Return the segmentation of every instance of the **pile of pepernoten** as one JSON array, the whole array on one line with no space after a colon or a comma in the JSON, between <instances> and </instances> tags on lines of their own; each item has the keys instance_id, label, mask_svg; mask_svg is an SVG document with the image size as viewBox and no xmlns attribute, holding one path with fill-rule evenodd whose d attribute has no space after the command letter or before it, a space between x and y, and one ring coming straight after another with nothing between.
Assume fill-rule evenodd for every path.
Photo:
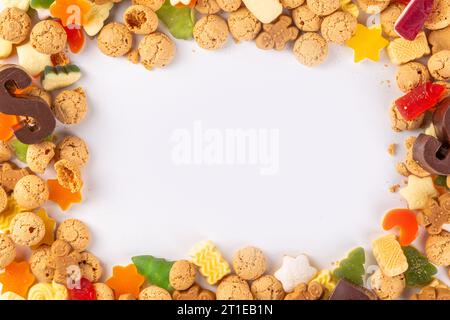
<instances>
[{"instance_id":1,"label":"pile of pepernoten","mask_svg":"<svg viewBox=\"0 0 450 320\"><path fill-rule=\"evenodd\" d=\"M50 300L54 299L91 300L208 300L219 299L298 300L339 299L363 300L400 298L442 300L450 299L450 288L435 277L440 267L447 283L450 264L450 83L450 0L346 0L132 0L119 22L110 21L110 14L118 0L2 0L5 8L0 14L0 58L4 59L17 55L18 65L1 65L0 70L0 249L0 266L1 300ZM86 91L75 85L82 75L82 69L71 62L71 55L80 53L87 37L96 37L100 52L112 57L126 56L134 65L139 63L149 70L168 66L176 55L174 38L187 40L193 38L203 50L218 50L229 43L230 34L235 42L252 41L262 50L291 50L298 61L305 66L317 66L326 59L329 45L347 45L353 49L355 62L367 59L378 61L380 53L385 48L392 63L398 65L396 81L403 95L390 105L392 126L395 131L423 129L419 136L412 136L405 140L406 157L396 168L407 179L405 186L395 185L390 189L406 199L407 208L393 209L385 214L381 226L386 232L372 243L371 251L378 266L369 274L366 270L366 251L360 247L351 249L331 270L317 270L305 255L283 257L279 268L273 275L267 273L269 263L262 250L251 246L237 250L230 264L210 240L197 244L184 260L170 261L149 255L132 257L129 266L114 266L111 278L105 279L101 261L88 250L91 238L88 226L76 219L67 219L58 225L41 207L48 201L54 202L64 211L82 200L82 171L89 161L88 147L82 138L55 132L56 122L73 128L84 119L88 108ZM423 252L411 246L420 233L424 233L425 243ZM367 26L360 21L372 14L379 23ZM29 251L28 260L18 261L16 251ZM45 181L41 175L45 173L55 178ZM391 145L388 151L394 155L397 146ZM160 25L165 25L166 34L157 30Z\"/></svg>"}]
</instances>

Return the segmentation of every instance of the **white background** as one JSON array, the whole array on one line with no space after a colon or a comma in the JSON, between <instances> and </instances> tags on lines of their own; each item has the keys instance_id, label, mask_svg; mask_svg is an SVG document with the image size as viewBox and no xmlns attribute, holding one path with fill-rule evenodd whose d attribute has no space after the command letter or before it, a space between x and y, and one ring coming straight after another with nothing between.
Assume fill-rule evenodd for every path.
<instances>
[{"instance_id":1,"label":"white background","mask_svg":"<svg viewBox=\"0 0 450 320\"><path fill-rule=\"evenodd\" d=\"M284 52L261 52L253 43L235 44L230 40L226 48L217 52L208 52L198 48L194 42L176 41L177 53L173 64L162 70L148 71L140 65L133 65L124 58L114 59L101 54L94 41L88 43L83 53L71 58L83 71L82 85L89 96L89 111L86 120L80 125L57 129L78 135L86 140L91 152L91 160L83 174L85 182L83 203L63 214L54 204L48 208L51 215L61 221L68 218L76 218L86 222L92 232L92 244L89 249L102 260L109 275L112 265L129 264L133 255L150 254L171 259L186 258L189 250L199 241L209 239L214 241L230 260L235 249L252 244L263 249L270 256L271 270L278 268L283 255L308 254L317 268L329 268L356 246L370 247L370 241L382 234L381 221L386 209L405 205L398 194L390 194L388 187L403 180L394 170L396 160L388 155L387 148L391 142L402 143L404 135L394 134L390 127L388 111L390 102L401 94L396 88L394 81L395 67L391 66L384 54L381 62L354 63L352 49L332 45L326 63L315 69L306 68L298 63L289 49ZM194 121L201 121L204 127L221 130L232 128L278 129L280 133L280 172L273 176L260 176L258 166L176 166L171 159L173 131L180 129L192 130Z\"/></svg>"}]
</instances>

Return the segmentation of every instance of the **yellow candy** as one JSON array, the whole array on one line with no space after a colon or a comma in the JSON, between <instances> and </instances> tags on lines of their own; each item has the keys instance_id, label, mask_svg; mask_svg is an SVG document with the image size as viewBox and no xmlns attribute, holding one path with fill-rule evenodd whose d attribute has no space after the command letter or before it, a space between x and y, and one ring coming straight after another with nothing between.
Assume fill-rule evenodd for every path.
<instances>
[{"instance_id":1,"label":"yellow candy","mask_svg":"<svg viewBox=\"0 0 450 320\"><path fill-rule=\"evenodd\" d=\"M333 279L332 272L329 270L322 270L309 282L317 282L324 286L328 291L327 295L331 294L336 286L336 282Z\"/></svg>"},{"instance_id":2,"label":"yellow candy","mask_svg":"<svg viewBox=\"0 0 450 320\"><path fill-rule=\"evenodd\" d=\"M432 178L428 177L420 178L414 175L410 175L408 178L408 185L400 190L399 192L402 197L404 197L408 204L409 209L416 210L424 208L428 202L429 198L434 197L438 195L438 193L434 186Z\"/></svg>"},{"instance_id":3,"label":"yellow candy","mask_svg":"<svg viewBox=\"0 0 450 320\"><path fill-rule=\"evenodd\" d=\"M87 15L85 23L83 25L85 32L90 36L94 36L98 34L103 27L105 20L109 17L113 4L112 2L107 2L107 3L100 5L93 3L91 10Z\"/></svg>"},{"instance_id":4,"label":"yellow candy","mask_svg":"<svg viewBox=\"0 0 450 320\"><path fill-rule=\"evenodd\" d=\"M383 274L389 277L394 277L403 273L408 269L408 263L403 251L394 234L390 234L379 238L375 240L372 244L373 254Z\"/></svg>"},{"instance_id":5,"label":"yellow candy","mask_svg":"<svg viewBox=\"0 0 450 320\"><path fill-rule=\"evenodd\" d=\"M28 300L68 300L68 290L63 285L53 282L52 284L46 283L41 283L37 284L30 288L28 295Z\"/></svg>"},{"instance_id":6,"label":"yellow candy","mask_svg":"<svg viewBox=\"0 0 450 320\"><path fill-rule=\"evenodd\" d=\"M13 46L11 42L5 40L0 38L0 59L5 59L9 57L12 53L13 49Z\"/></svg>"},{"instance_id":7,"label":"yellow candy","mask_svg":"<svg viewBox=\"0 0 450 320\"><path fill-rule=\"evenodd\" d=\"M0 231L5 232L9 231L10 224L13 218L19 213L24 211L24 210L20 208L12 197L8 197L8 204L6 209L1 213L0 214Z\"/></svg>"},{"instance_id":8,"label":"yellow candy","mask_svg":"<svg viewBox=\"0 0 450 320\"><path fill-rule=\"evenodd\" d=\"M370 28L358 23L355 34L352 38L347 41L347 45L354 50L354 61L357 62L361 61L367 58L374 61L379 61L380 57L380 51L388 45L390 41L388 41L382 37L382 33L381 26L377 25Z\"/></svg>"},{"instance_id":9,"label":"yellow candy","mask_svg":"<svg viewBox=\"0 0 450 320\"><path fill-rule=\"evenodd\" d=\"M216 284L220 280L231 272L230 267L227 261L223 258L221 254L215 246L211 241L200 242L190 253L192 263L199 267L201 274L206 277L208 283L212 285Z\"/></svg>"},{"instance_id":10,"label":"yellow candy","mask_svg":"<svg viewBox=\"0 0 450 320\"><path fill-rule=\"evenodd\" d=\"M358 6L351 0L340 0L341 8L342 10L351 14L356 17L358 17L360 12L359 11Z\"/></svg>"},{"instance_id":11,"label":"yellow candy","mask_svg":"<svg viewBox=\"0 0 450 320\"><path fill-rule=\"evenodd\" d=\"M388 54L392 63L397 64L403 64L420 58L431 53L426 36L424 31L417 36L415 40L411 41L401 38L394 39L389 45L387 49Z\"/></svg>"},{"instance_id":12,"label":"yellow candy","mask_svg":"<svg viewBox=\"0 0 450 320\"><path fill-rule=\"evenodd\" d=\"M52 245L54 241L54 232L56 224L55 220L50 218L47 213L44 209L39 209L37 213L36 214L43 220L45 227L45 233L44 237L41 241L38 246L44 244L48 245Z\"/></svg>"}]
</instances>

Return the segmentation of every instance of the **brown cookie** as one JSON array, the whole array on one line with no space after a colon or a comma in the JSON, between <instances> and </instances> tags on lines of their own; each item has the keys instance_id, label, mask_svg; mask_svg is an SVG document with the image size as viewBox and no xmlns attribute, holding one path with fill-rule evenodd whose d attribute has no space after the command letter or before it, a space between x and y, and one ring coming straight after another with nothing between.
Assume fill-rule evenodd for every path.
<instances>
[{"instance_id":1,"label":"brown cookie","mask_svg":"<svg viewBox=\"0 0 450 320\"><path fill-rule=\"evenodd\" d=\"M430 262L438 266L450 266L450 232L443 231L439 234L435 235L431 235L426 239L425 249L426 255Z\"/></svg>"},{"instance_id":2,"label":"brown cookie","mask_svg":"<svg viewBox=\"0 0 450 320\"><path fill-rule=\"evenodd\" d=\"M179 260L174 263L170 271L169 276L169 281L171 286L176 290L182 291L188 289L194 284L196 276L196 270L195 266L190 262L186 260Z\"/></svg>"},{"instance_id":3,"label":"brown cookie","mask_svg":"<svg viewBox=\"0 0 450 320\"><path fill-rule=\"evenodd\" d=\"M244 280L235 275L229 275L221 281L217 288L216 295L217 300L253 300L253 297L249 287L248 283Z\"/></svg>"},{"instance_id":4,"label":"brown cookie","mask_svg":"<svg viewBox=\"0 0 450 320\"><path fill-rule=\"evenodd\" d=\"M216 50L224 47L228 39L229 31L228 26L225 20L221 17L217 15L209 15L204 17L197 21L194 27L193 34L195 40L200 47L207 50Z\"/></svg>"},{"instance_id":5,"label":"brown cookie","mask_svg":"<svg viewBox=\"0 0 450 320\"><path fill-rule=\"evenodd\" d=\"M146 35L156 31L159 21L157 15L149 7L142 5L133 5L128 7L124 13L123 18L125 24L129 31L139 35Z\"/></svg>"},{"instance_id":6,"label":"brown cookie","mask_svg":"<svg viewBox=\"0 0 450 320\"><path fill-rule=\"evenodd\" d=\"M13 196L17 203L20 207L26 210L32 210L42 206L49 198L49 190L46 181L39 177L34 175L27 175L20 179L15 186Z\"/></svg>"},{"instance_id":7,"label":"brown cookie","mask_svg":"<svg viewBox=\"0 0 450 320\"><path fill-rule=\"evenodd\" d=\"M0 38L13 43L14 44L19 44L27 40L31 30L31 20L27 13L17 8L7 8L0 13Z\"/></svg>"},{"instance_id":8,"label":"brown cookie","mask_svg":"<svg viewBox=\"0 0 450 320\"><path fill-rule=\"evenodd\" d=\"M236 11L231 13L228 18L228 26L231 34L236 41L237 42L254 40L261 30L262 24L247 8L243 7Z\"/></svg>"},{"instance_id":9,"label":"brown cookie","mask_svg":"<svg viewBox=\"0 0 450 320\"><path fill-rule=\"evenodd\" d=\"M99 34L97 40L97 44L101 52L108 56L113 57L117 57L126 55L130 51L132 46L133 38L131 33L125 25L118 23L115 22L105 25Z\"/></svg>"},{"instance_id":10,"label":"brown cookie","mask_svg":"<svg viewBox=\"0 0 450 320\"><path fill-rule=\"evenodd\" d=\"M172 298L169 292L162 288L160 288L156 286L149 286L140 292L139 296L139 300L172 300Z\"/></svg>"},{"instance_id":11,"label":"brown cookie","mask_svg":"<svg viewBox=\"0 0 450 320\"><path fill-rule=\"evenodd\" d=\"M280 51L285 49L286 45L291 41L293 41L297 39L299 31L296 27L292 25L292 18L286 15L282 15L273 23L263 25L263 32L260 33L256 39L256 44L258 48L265 50L275 49Z\"/></svg>"},{"instance_id":12,"label":"brown cookie","mask_svg":"<svg viewBox=\"0 0 450 320\"><path fill-rule=\"evenodd\" d=\"M338 10L340 7L340 0L306 0L308 8L314 13L317 15L322 16L327 16Z\"/></svg>"},{"instance_id":13,"label":"brown cookie","mask_svg":"<svg viewBox=\"0 0 450 320\"><path fill-rule=\"evenodd\" d=\"M113 291L107 284L103 283L94 283L94 287L96 294L96 299L99 300L115 300Z\"/></svg>"},{"instance_id":14,"label":"brown cookie","mask_svg":"<svg viewBox=\"0 0 450 320\"><path fill-rule=\"evenodd\" d=\"M24 212L16 215L12 220L10 226L10 231L11 237L14 242L19 245L30 247L39 244L45 235L45 225L43 221L40 217L35 214L31 212Z\"/></svg>"},{"instance_id":15,"label":"brown cookie","mask_svg":"<svg viewBox=\"0 0 450 320\"><path fill-rule=\"evenodd\" d=\"M61 123L69 125L78 124L85 118L88 108L86 94L83 88L77 88L73 90L65 90L59 93L56 97L52 106L52 110L55 116Z\"/></svg>"},{"instance_id":16,"label":"brown cookie","mask_svg":"<svg viewBox=\"0 0 450 320\"><path fill-rule=\"evenodd\" d=\"M442 50L432 55L428 61L428 68L432 77L436 80L441 81L446 81L450 80L450 50Z\"/></svg>"},{"instance_id":17,"label":"brown cookie","mask_svg":"<svg viewBox=\"0 0 450 320\"><path fill-rule=\"evenodd\" d=\"M16 248L14 243L12 239L7 235L3 233L0 233L0 269L3 269L13 262L16 256Z\"/></svg>"},{"instance_id":18,"label":"brown cookie","mask_svg":"<svg viewBox=\"0 0 450 320\"><path fill-rule=\"evenodd\" d=\"M93 283L99 281L102 275L103 271L103 270L102 266L98 258L91 253L86 251L80 254L80 258L79 265L81 271L82 277L86 278L88 280Z\"/></svg>"},{"instance_id":19,"label":"brown cookie","mask_svg":"<svg viewBox=\"0 0 450 320\"><path fill-rule=\"evenodd\" d=\"M177 291L179 290L174 291L173 296L172 294L173 300L216 300L216 298L215 294L211 291L201 288L198 284L194 284L193 286L186 290L182 291Z\"/></svg>"},{"instance_id":20,"label":"brown cookie","mask_svg":"<svg viewBox=\"0 0 450 320\"><path fill-rule=\"evenodd\" d=\"M70 190L72 193L79 192L83 186L83 182L81 176L81 172L79 167L70 161L65 159L61 159L55 163L54 167L56 172L58 183L63 187Z\"/></svg>"},{"instance_id":21,"label":"brown cookie","mask_svg":"<svg viewBox=\"0 0 450 320\"><path fill-rule=\"evenodd\" d=\"M285 291L284 293L283 287L280 281L271 275L265 275L254 281L251 286L251 291L253 295L256 300L283 300L285 296Z\"/></svg>"},{"instance_id":22,"label":"brown cookie","mask_svg":"<svg viewBox=\"0 0 450 320\"><path fill-rule=\"evenodd\" d=\"M246 247L237 251L234 256L232 262L235 272L241 279L246 280L255 280L259 278L264 274L267 269L267 260L263 252L259 249L255 247Z\"/></svg>"},{"instance_id":23,"label":"brown cookie","mask_svg":"<svg viewBox=\"0 0 450 320\"><path fill-rule=\"evenodd\" d=\"M324 18L321 27L321 33L325 40L339 44L343 44L353 36L356 30L357 22L357 18L348 12L338 11Z\"/></svg>"},{"instance_id":24,"label":"brown cookie","mask_svg":"<svg viewBox=\"0 0 450 320\"><path fill-rule=\"evenodd\" d=\"M89 159L89 151L86 142L82 139L78 137L74 136L66 136L62 141L57 144L56 149L56 160L67 160L77 166L81 167L85 166Z\"/></svg>"},{"instance_id":25,"label":"brown cookie","mask_svg":"<svg viewBox=\"0 0 450 320\"><path fill-rule=\"evenodd\" d=\"M49 246L43 245L37 249L33 250L29 261L31 271L36 278L39 282L50 283L53 279L55 271L51 264L51 250Z\"/></svg>"},{"instance_id":26,"label":"brown cookie","mask_svg":"<svg viewBox=\"0 0 450 320\"><path fill-rule=\"evenodd\" d=\"M45 141L38 144L34 144L29 146L27 150L26 159L28 165L31 170L36 173L44 173L47 167L53 158L55 154L55 144L49 141Z\"/></svg>"},{"instance_id":27,"label":"brown cookie","mask_svg":"<svg viewBox=\"0 0 450 320\"><path fill-rule=\"evenodd\" d=\"M10 147L6 141L0 141L0 163L8 161L12 158L12 155L13 153Z\"/></svg>"},{"instance_id":28,"label":"brown cookie","mask_svg":"<svg viewBox=\"0 0 450 320\"><path fill-rule=\"evenodd\" d=\"M67 41L67 34L61 24L55 21L51 20L44 20L37 23L32 29L30 38L32 47L37 51L43 54L49 55L56 54L63 51L66 45Z\"/></svg>"},{"instance_id":29,"label":"brown cookie","mask_svg":"<svg viewBox=\"0 0 450 320\"><path fill-rule=\"evenodd\" d=\"M292 17L295 24L301 31L308 32L315 32L320 30L322 22L322 17L318 15L311 11L307 5L302 5L292 11Z\"/></svg>"},{"instance_id":30,"label":"brown cookie","mask_svg":"<svg viewBox=\"0 0 450 320\"><path fill-rule=\"evenodd\" d=\"M88 246L90 242L90 235L89 231L87 227L84 223L79 220L73 219L67 219L60 224L57 230L56 235L57 239L63 240L69 243L73 249L77 251L81 251L85 250Z\"/></svg>"},{"instance_id":31,"label":"brown cookie","mask_svg":"<svg viewBox=\"0 0 450 320\"><path fill-rule=\"evenodd\" d=\"M138 48L139 54L141 58L141 62L147 70L151 70L154 68L161 68L166 66L172 62L175 55L176 48L174 43L168 36L164 34L159 32L155 32L155 33L145 36L141 41Z\"/></svg>"},{"instance_id":32,"label":"brown cookie","mask_svg":"<svg viewBox=\"0 0 450 320\"><path fill-rule=\"evenodd\" d=\"M294 45L293 51L295 56L300 63L306 66L311 67L319 65L325 60L328 54L328 45L326 40L321 36L317 33L309 32L302 35L297 39Z\"/></svg>"},{"instance_id":33,"label":"brown cookie","mask_svg":"<svg viewBox=\"0 0 450 320\"><path fill-rule=\"evenodd\" d=\"M237 10L241 7L242 3L242 0L216 0L217 5L224 11L227 12L233 12Z\"/></svg>"},{"instance_id":34,"label":"brown cookie","mask_svg":"<svg viewBox=\"0 0 450 320\"><path fill-rule=\"evenodd\" d=\"M419 62L409 62L398 67L396 76L396 80L398 88L402 91L406 93L420 85L425 83L430 80L430 75L426 66Z\"/></svg>"}]
</instances>

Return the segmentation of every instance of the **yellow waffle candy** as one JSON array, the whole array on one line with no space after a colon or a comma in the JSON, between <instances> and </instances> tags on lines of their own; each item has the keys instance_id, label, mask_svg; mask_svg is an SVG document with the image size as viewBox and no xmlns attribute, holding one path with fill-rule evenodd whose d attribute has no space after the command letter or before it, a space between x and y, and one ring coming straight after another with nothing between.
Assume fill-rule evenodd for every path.
<instances>
[{"instance_id":1,"label":"yellow waffle candy","mask_svg":"<svg viewBox=\"0 0 450 320\"><path fill-rule=\"evenodd\" d=\"M52 284L48 283L41 283L37 284L30 288L28 295L28 300L68 300L68 290L63 285L53 282Z\"/></svg>"},{"instance_id":2,"label":"yellow waffle candy","mask_svg":"<svg viewBox=\"0 0 450 320\"><path fill-rule=\"evenodd\" d=\"M356 17L358 17L360 12L358 6L351 0L340 0L341 8L342 10L351 14Z\"/></svg>"},{"instance_id":3,"label":"yellow waffle candy","mask_svg":"<svg viewBox=\"0 0 450 320\"><path fill-rule=\"evenodd\" d=\"M392 63L397 64L403 64L420 58L426 55L430 54L430 50L426 36L424 31L417 36L415 40L411 41L401 38L394 39L387 47L387 52L389 56Z\"/></svg>"},{"instance_id":4,"label":"yellow waffle candy","mask_svg":"<svg viewBox=\"0 0 450 320\"><path fill-rule=\"evenodd\" d=\"M328 293L334 292L333 291L336 286L336 283L333 278L332 273L330 270L322 270L309 282L317 282L324 286L328 291Z\"/></svg>"},{"instance_id":5,"label":"yellow waffle candy","mask_svg":"<svg viewBox=\"0 0 450 320\"><path fill-rule=\"evenodd\" d=\"M228 263L223 257L214 244L210 241L206 241L198 244L194 247L190 254L192 262L197 266L198 266L201 273L206 278L208 283L212 285L216 284L220 280L231 272L230 267Z\"/></svg>"},{"instance_id":6,"label":"yellow waffle candy","mask_svg":"<svg viewBox=\"0 0 450 320\"><path fill-rule=\"evenodd\" d=\"M389 277L393 277L401 274L405 272L408 268L408 263L399 243L398 243L394 234L390 234L379 238L375 240L372 244L373 254L381 270L385 275Z\"/></svg>"}]
</instances>

